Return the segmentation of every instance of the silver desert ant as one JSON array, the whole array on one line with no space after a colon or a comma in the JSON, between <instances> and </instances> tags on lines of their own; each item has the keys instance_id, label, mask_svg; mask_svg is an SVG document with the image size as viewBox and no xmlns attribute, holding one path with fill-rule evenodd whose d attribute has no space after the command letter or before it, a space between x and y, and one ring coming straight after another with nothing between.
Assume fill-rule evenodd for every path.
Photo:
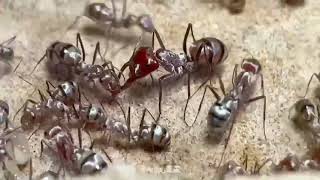
<instances>
[{"instance_id":1,"label":"silver desert ant","mask_svg":"<svg viewBox=\"0 0 320 180\"><path fill-rule=\"evenodd\" d=\"M104 130L110 132L112 137L113 136L117 138L113 141L121 144L124 140L125 145L130 145L139 146L147 150L157 151L164 150L168 148L171 142L171 137L167 129L157 123L157 122L150 112L146 109L144 109L138 130L131 129L131 120L130 115L131 109L129 105L127 118L126 123L116 120L111 119L107 121L104 126ZM145 124L145 117L147 111L151 116L154 121L150 124Z\"/></svg>"},{"instance_id":2,"label":"silver desert ant","mask_svg":"<svg viewBox=\"0 0 320 180\"><path fill-rule=\"evenodd\" d=\"M47 63L49 71L59 77L57 79L67 80L71 80L75 76L77 76L79 80L89 87L97 89L100 85L104 91L110 92L112 96L116 96L120 91L120 84L119 79L115 71L115 68L110 61L106 61L101 55L100 48L100 43L98 42L95 49L92 62L90 65L85 62L85 52L81 37L79 33L77 34L76 46L68 43L57 41L53 43L48 47L44 56L39 60L34 68L31 73L32 74L38 65L46 58L48 59ZM95 65L95 63L98 53L104 62L105 61L102 65ZM78 48L79 43L81 47L81 53Z\"/></svg>"},{"instance_id":3,"label":"silver desert ant","mask_svg":"<svg viewBox=\"0 0 320 180\"><path fill-rule=\"evenodd\" d=\"M220 87L225 97L221 98L213 87L206 85L198 110L196 117L194 121L190 127L195 123L199 114L207 89L214 94L215 98L217 99L210 109L207 123L208 129L208 135L216 140L220 140L229 127L230 128L229 132L224 148L226 149L233 127L235 120L240 108L244 108L244 104L245 105L260 99L264 99L263 118L263 122L264 136L266 140L265 127L266 99L266 97L264 94L264 89L263 76L261 72L261 66L258 60L251 58L253 59L244 59L241 64L242 72L237 73L237 69L238 65L235 66L233 73L232 80L233 88L226 95L223 83L219 77ZM250 97L254 91L254 88L260 77L262 93L263 95L252 98ZM184 121L187 126L189 126L187 122Z\"/></svg>"},{"instance_id":4,"label":"silver desert ant","mask_svg":"<svg viewBox=\"0 0 320 180\"><path fill-rule=\"evenodd\" d=\"M159 114L158 118L160 118L161 113L162 91L162 82L166 80L176 79L182 76L187 73L188 75L188 99L190 96L190 72L193 72L199 70L200 66L206 64L204 65L209 65L207 69L211 72L214 67L222 62L227 58L228 52L224 44L218 39L212 37L208 37L202 38L198 40L195 39L191 23L189 23L185 35L183 43L183 47L184 53L179 54L175 53L170 50L166 49L159 34L155 28L154 30L152 40L152 47L138 47L138 49L135 49L133 54L129 61L122 66L120 70L119 77L128 66L130 71L130 76L122 87L122 89L126 89L134 82L139 79L151 74L151 73L159 68L159 66L163 67L168 73L159 78ZM193 41L189 49L190 56L188 56L187 51L187 39L191 30ZM154 45L154 36L156 35L157 40L160 45L159 49L155 50Z\"/></svg>"},{"instance_id":5,"label":"silver desert ant","mask_svg":"<svg viewBox=\"0 0 320 180\"><path fill-rule=\"evenodd\" d=\"M47 125L51 125L57 123L66 118L67 118L69 122L71 116L71 112L68 106L67 106L62 102L51 97L50 98L46 98L42 93L40 90L38 90L41 100L40 102L37 102L31 99L27 99L26 101L17 112L14 117L14 120L19 111L20 112L23 108L23 113L21 117L21 124L23 129L27 129L31 128L35 125L38 124L38 128L33 131L29 137L29 140L33 134L42 126ZM29 104L33 104L33 106L29 106ZM56 121L51 121L54 120L54 117Z\"/></svg>"},{"instance_id":6,"label":"silver desert ant","mask_svg":"<svg viewBox=\"0 0 320 180\"><path fill-rule=\"evenodd\" d=\"M82 16L84 16L90 19L99 25L103 27L108 26L108 32L110 32L111 28L129 28L135 25L139 26L141 29L147 32L151 32L154 30L154 26L151 18L149 15L145 14L138 16L131 14L126 15L127 4L127 0L123 0L123 4L122 13L120 19L118 17L117 18L115 1L111 0L112 5L112 9L109 7L104 3L97 3L99 2L91 3L87 4L85 8L84 14L80 16L77 16L75 20L72 24L68 29L71 29L77 22Z\"/></svg>"},{"instance_id":7,"label":"silver desert ant","mask_svg":"<svg viewBox=\"0 0 320 180\"><path fill-rule=\"evenodd\" d=\"M90 149L86 149L82 148L81 130L79 128L78 131L79 143L79 147L74 146L74 141L72 137L69 129L65 126L57 125L45 131L45 140L41 140L41 151L40 156L42 156L43 149L45 144L58 158L61 162L62 167L67 169L77 174L91 174L102 171L103 169L107 167L107 164L102 157L94 152ZM103 151L109 159L110 157Z\"/></svg>"},{"instance_id":8,"label":"silver desert ant","mask_svg":"<svg viewBox=\"0 0 320 180\"><path fill-rule=\"evenodd\" d=\"M57 74L58 79L65 80L70 80L73 76L73 68L81 62L81 60L85 61L85 52L83 44L79 33L77 33L76 44L76 46L72 45L72 44L59 41L56 41L49 46L46 50L46 52L40 59L30 74L32 74L40 63L46 58L47 58L47 65L50 72L55 74L56 76ZM78 45L80 42L81 49L82 51L79 50Z\"/></svg>"}]
</instances>

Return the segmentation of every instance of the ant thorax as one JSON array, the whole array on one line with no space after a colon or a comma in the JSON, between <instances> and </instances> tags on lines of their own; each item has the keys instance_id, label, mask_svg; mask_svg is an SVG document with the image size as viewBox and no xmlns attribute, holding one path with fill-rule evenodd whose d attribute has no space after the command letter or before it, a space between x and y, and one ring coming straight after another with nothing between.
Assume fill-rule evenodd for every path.
<instances>
[{"instance_id":1,"label":"ant thorax","mask_svg":"<svg viewBox=\"0 0 320 180\"><path fill-rule=\"evenodd\" d=\"M169 72L177 74L182 74L184 69L183 69L187 62L187 58L185 54L183 53L177 54L169 50L165 49L158 49L156 52L156 56L159 61L159 62L164 69Z\"/></svg>"}]
</instances>

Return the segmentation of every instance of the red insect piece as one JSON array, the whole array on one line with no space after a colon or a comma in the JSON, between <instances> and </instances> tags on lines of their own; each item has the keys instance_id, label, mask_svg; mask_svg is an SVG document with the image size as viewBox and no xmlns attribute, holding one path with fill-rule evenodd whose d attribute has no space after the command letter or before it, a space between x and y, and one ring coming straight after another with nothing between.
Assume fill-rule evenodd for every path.
<instances>
[{"instance_id":1,"label":"red insect piece","mask_svg":"<svg viewBox=\"0 0 320 180\"><path fill-rule=\"evenodd\" d=\"M133 55L128 62L123 65L121 69L121 74L129 65L129 78L121 88L123 89L121 90L128 88L131 84L132 83L138 79L142 78L150 74L159 68L159 63L153 52L153 48L149 47L139 47L134 53Z\"/></svg>"}]
</instances>

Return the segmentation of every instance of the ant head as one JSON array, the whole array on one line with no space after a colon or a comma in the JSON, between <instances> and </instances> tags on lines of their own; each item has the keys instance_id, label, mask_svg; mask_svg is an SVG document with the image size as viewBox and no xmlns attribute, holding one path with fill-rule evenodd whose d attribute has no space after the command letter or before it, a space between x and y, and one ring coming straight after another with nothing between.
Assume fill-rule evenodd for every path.
<instances>
[{"instance_id":1,"label":"ant head","mask_svg":"<svg viewBox=\"0 0 320 180\"><path fill-rule=\"evenodd\" d=\"M9 113L9 107L7 103L5 101L1 100L0 101L0 110L3 109L8 115Z\"/></svg>"},{"instance_id":2,"label":"ant head","mask_svg":"<svg viewBox=\"0 0 320 180\"><path fill-rule=\"evenodd\" d=\"M158 69L159 67L159 63L155 57L154 56L152 50L152 48L148 47L139 47L139 49L137 49L133 57L133 63L134 61L135 65L139 65L135 72L135 73L138 78L143 77Z\"/></svg>"},{"instance_id":3,"label":"ant head","mask_svg":"<svg viewBox=\"0 0 320 180\"><path fill-rule=\"evenodd\" d=\"M315 117L315 109L316 109L314 105L313 105L309 99L302 99L298 101L295 104L295 108L298 113L302 116L302 120L307 121L312 121Z\"/></svg>"},{"instance_id":4,"label":"ant head","mask_svg":"<svg viewBox=\"0 0 320 180\"><path fill-rule=\"evenodd\" d=\"M154 25L152 19L149 15L145 14L144 14L140 16L139 16L137 20L137 22L138 26L144 30L144 31L152 33L154 30Z\"/></svg>"},{"instance_id":5,"label":"ant head","mask_svg":"<svg viewBox=\"0 0 320 180\"><path fill-rule=\"evenodd\" d=\"M245 70L247 72L251 72L255 74L258 74L261 70L261 65L258 60L253 58L248 58L250 59L244 59L242 63L241 68Z\"/></svg>"}]
</instances>

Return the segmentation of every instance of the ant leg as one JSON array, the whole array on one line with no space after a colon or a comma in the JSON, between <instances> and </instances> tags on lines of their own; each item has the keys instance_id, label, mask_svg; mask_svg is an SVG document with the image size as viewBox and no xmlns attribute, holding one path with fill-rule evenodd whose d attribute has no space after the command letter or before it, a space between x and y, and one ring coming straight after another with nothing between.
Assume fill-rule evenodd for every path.
<instances>
[{"instance_id":1,"label":"ant leg","mask_svg":"<svg viewBox=\"0 0 320 180\"><path fill-rule=\"evenodd\" d=\"M209 88L209 89L214 95L217 100L220 100L221 98L216 91L215 88L209 85L206 85L205 88L204 92L201 99L200 104L198 108L198 111L195 119L191 126L187 123L185 117L188 104L192 97L206 84L209 79L208 79L203 83L202 83L196 91L191 95L189 99L188 98L184 109L184 122L188 127L192 127L194 123L195 123L198 116L200 112L205 95L208 88Z\"/></svg>"},{"instance_id":2,"label":"ant leg","mask_svg":"<svg viewBox=\"0 0 320 180\"><path fill-rule=\"evenodd\" d=\"M124 114L126 114L122 105L116 100L115 101L115 102L120 108L123 114L125 121L126 119L126 115Z\"/></svg>"},{"instance_id":3,"label":"ant leg","mask_svg":"<svg viewBox=\"0 0 320 180\"><path fill-rule=\"evenodd\" d=\"M222 92L225 97L226 95L224 84L220 76L218 76L219 82L220 87Z\"/></svg>"},{"instance_id":4,"label":"ant leg","mask_svg":"<svg viewBox=\"0 0 320 180\"><path fill-rule=\"evenodd\" d=\"M99 50L97 49L100 49L100 42L97 42L96 45L94 52L93 59L91 64L94 65L95 63L96 57Z\"/></svg>"},{"instance_id":5,"label":"ant leg","mask_svg":"<svg viewBox=\"0 0 320 180\"><path fill-rule=\"evenodd\" d=\"M39 126L32 132L28 138L28 142L34 134L39 130L41 125L39 123Z\"/></svg>"},{"instance_id":6,"label":"ant leg","mask_svg":"<svg viewBox=\"0 0 320 180\"><path fill-rule=\"evenodd\" d=\"M186 48L187 44L187 40L191 29L191 33L193 40L194 43L196 41L194 35L192 25L193 24L189 23L184 37L183 44L183 50L186 55L187 55L187 46Z\"/></svg>"},{"instance_id":7,"label":"ant leg","mask_svg":"<svg viewBox=\"0 0 320 180\"><path fill-rule=\"evenodd\" d=\"M101 148L101 150L111 163L113 163L113 162L111 158L104 149Z\"/></svg>"},{"instance_id":8,"label":"ant leg","mask_svg":"<svg viewBox=\"0 0 320 180\"><path fill-rule=\"evenodd\" d=\"M161 108L162 100L162 81L169 78L174 76L174 74L168 74L161 76L159 79L159 105L158 103L159 113L157 119L158 120L160 119L162 107Z\"/></svg>"},{"instance_id":9,"label":"ant leg","mask_svg":"<svg viewBox=\"0 0 320 180\"><path fill-rule=\"evenodd\" d=\"M78 22L82 16L76 16L75 20L72 22L73 23L68 26L67 31L68 31L74 28L74 27Z\"/></svg>"},{"instance_id":10,"label":"ant leg","mask_svg":"<svg viewBox=\"0 0 320 180\"><path fill-rule=\"evenodd\" d=\"M4 46L2 45L6 44L9 45L10 44L16 39L16 35L12 37L11 38L0 43L0 45Z\"/></svg>"},{"instance_id":11,"label":"ant leg","mask_svg":"<svg viewBox=\"0 0 320 180\"><path fill-rule=\"evenodd\" d=\"M80 43L82 54L82 60L84 63L85 59L85 51L83 43L81 37L80 33L77 33L76 44L77 48L79 43Z\"/></svg>"},{"instance_id":12,"label":"ant leg","mask_svg":"<svg viewBox=\"0 0 320 180\"><path fill-rule=\"evenodd\" d=\"M29 162L29 180L30 180L34 179L32 178L33 176L33 170L32 166L33 168L32 163L32 157Z\"/></svg>"},{"instance_id":13,"label":"ant leg","mask_svg":"<svg viewBox=\"0 0 320 180\"><path fill-rule=\"evenodd\" d=\"M320 72L319 74L313 73L310 79L309 80L306 91L304 97L305 98L308 92L310 84L311 84L313 77L316 77L320 83Z\"/></svg>"},{"instance_id":14,"label":"ant leg","mask_svg":"<svg viewBox=\"0 0 320 180\"><path fill-rule=\"evenodd\" d=\"M263 128L265 140L267 140L265 128L266 114L266 96L264 95L260 95L262 96L259 96L252 98L247 101L247 103L250 103L258 100L263 99L264 103L263 112Z\"/></svg>"},{"instance_id":15,"label":"ant leg","mask_svg":"<svg viewBox=\"0 0 320 180\"><path fill-rule=\"evenodd\" d=\"M154 39L154 34L155 34L159 44L162 49L166 49L160 36L157 30L155 28L154 31L153 37Z\"/></svg>"},{"instance_id":16,"label":"ant leg","mask_svg":"<svg viewBox=\"0 0 320 180\"><path fill-rule=\"evenodd\" d=\"M224 149L218 166L219 168L224 158L225 153L228 145L228 143L230 139L232 131L234 126L235 120L235 118L232 119L232 120L230 129L226 140L225 139Z\"/></svg>"},{"instance_id":17,"label":"ant leg","mask_svg":"<svg viewBox=\"0 0 320 180\"><path fill-rule=\"evenodd\" d=\"M148 114L152 117L153 121L157 124L158 121L156 120L150 111L146 108L145 107L145 111L149 113Z\"/></svg>"},{"instance_id":18,"label":"ant leg","mask_svg":"<svg viewBox=\"0 0 320 180\"><path fill-rule=\"evenodd\" d=\"M130 61L126 63L122 66L118 75L118 78L122 77L120 76L123 75L124 70L128 67L130 68L130 66L131 62Z\"/></svg>"},{"instance_id":19,"label":"ant leg","mask_svg":"<svg viewBox=\"0 0 320 180\"><path fill-rule=\"evenodd\" d=\"M128 130L127 134L128 132L128 141L130 144L131 136L131 114L130 116L131 112L131 106L129 106L128 109L128 116L126 122L126 123Z\"/></svg>"},{"instance_id":20,"label":"ant leg","mask_svg":"<svg viewBox=\"0 0 320 180\"><path fill-rule=\"evenodd\" d=\"M22 62L23 58L24 57L20 57L21 60L19 62L15 68L14 68L13 72L15 73Z\"/></svg>"},{"instance_id":21,"label":"ant leg","mask_svg":"<svg viewBox=\"0 0 320 180\"><path fill-rule=\"evenodd\" d=\"M41 101L46 101L47 99L39 89L38 88L38 92L40 96Z\"/></svg>"},{"instance_id":22,"label":"ant leg","mask_svg":"<svg viewBox=\"0 0 320 180\"><path fill-rule=\"evenodd\" d=\"M82 149L82 135L81 130L79 127L77 131L78 131L78 136L79 148Z\"/></svg>"},{"instance_id":23,"label":"ant leg","mask_svg":"<svg viewBox=\"0 0 320 180\"><path fill-rule=\"evenodd\" d=\"M33 75L32 74L36 69L39 64L46 58L46 52L40 59L37 63L35 67L33 69L29 75Z\"/></svg>"},{"instance_id":24,"label":"ant leg","mask_svg":"<svg viewBox=\"0 0 320 180\"><path fill-rule=\"evenodd\" d=\"M144 120L147 109L145 108L143 111L143 112L140 123L139 127L138 138L138 142L140 142L140 141L142 130L144 124Z\"/></svg>"},{"instance_id":25,"label":"ant leg","mask_svg":"<svg viewBox=\"0 0 320 180\"><path fill-rule=\"evenodd\" d=\"M232 81L233 89L235 88L236 84L236 79L238 74L237 73L238 64L236 64L233 71L232 77Z\"/></svg>"},{"instance_id":26,"label":"ant leg","mask_svg":"<svg viewBox=\"0 0 320 180\"><path fill-rule=\"evenodd\" d=\"M52 92L50 91L50 87L51 85L54 89L55 87L50 81L46 80L46 84L47 88L46 90L49 95L53 100L54 98Z\"/></svg>"}]
</instances>

